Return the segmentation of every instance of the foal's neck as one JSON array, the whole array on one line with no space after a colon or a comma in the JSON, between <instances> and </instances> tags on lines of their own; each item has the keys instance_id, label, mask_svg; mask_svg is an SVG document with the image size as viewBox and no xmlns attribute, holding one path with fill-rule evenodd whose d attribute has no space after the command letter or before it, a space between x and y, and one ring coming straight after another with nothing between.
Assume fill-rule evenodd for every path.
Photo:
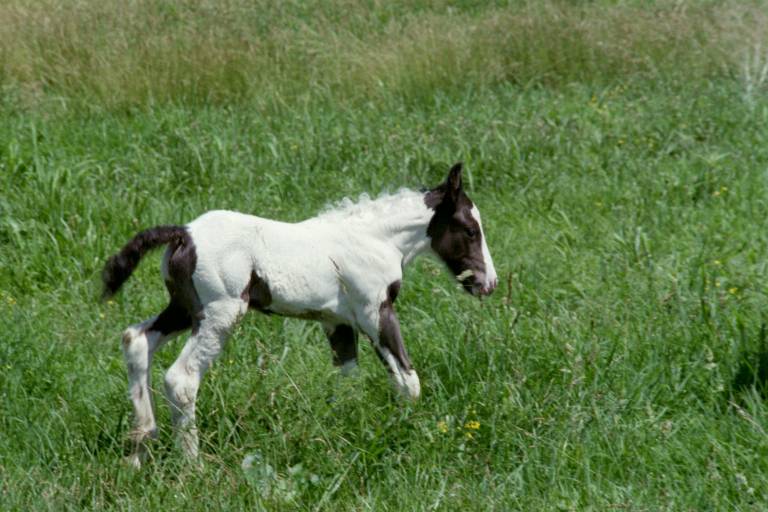
<instances>
[{"instance_id":1,"label":"foal's neck","mask_svg":"<svg viewBox=\"0 0 768 512\"><path fill-rule=\"evenodd\" d=\"M424 202L423 194L415 193L399 199L394 205L390 214L387 218L382 218L371 226L372 231L394 246L402 255L402 265L404 266L411 262L415 257L430 249L430 240L427 236L427 228L432 218L434 213Z\"/></svg>"},{"instance_id":2,"label":"foal's neck","mask_svg":"<svg viewBox=\"0 0 768 512\"><path fill-rule=\"evenodd\" d=\"M433 210L427 206L424 200L424 193L402 188L398 193L371 200L364 196L358 203L351 203L320 215L314 220L340 227L345 226L373 237L392 247L401 254L401 264L404 266L412 261L418 255L430 249L430 240L427 236L427 228L434 214Z\"/></svg>"}]
</instances>

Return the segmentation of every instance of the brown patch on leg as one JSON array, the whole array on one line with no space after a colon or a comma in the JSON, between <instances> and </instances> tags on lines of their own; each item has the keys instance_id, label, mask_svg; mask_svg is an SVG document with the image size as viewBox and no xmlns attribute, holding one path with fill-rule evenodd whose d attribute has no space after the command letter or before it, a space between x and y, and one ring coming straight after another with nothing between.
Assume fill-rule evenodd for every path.
<instances>
[{"instance_id":1,"label":"brown patch on leg","mask_svg":"<svg viewBox=\"0 0 768 512\"><path fill-rule=\"evenodd\" d=\"M335 327L334 331L327 336L329 340L333 354L333 365L339 367L350 361L355 361L357 358L357 337L356 332L350 325L340 325Z\"/></svg>"},{"instance_id":2,"label":"brown patch on leg","mask_svg":"<svg viewBox=\"0 0 768 512\"><path fill-rule=\"evenodd\" d=\"M172 300L164 310L157 317L148 330L152 330L160 332L164 336L177 332L185 330L192 326L192 317L190 311L178 302Z\"/></svg>"},{"instance_id":3,"label":"brown patch on leg","mask_svg":"<svg viewBox=\"0 0 768 512\"><path fill-rule=\"evenodd\" d=\"M380 315L379 320L379 341L380 345L387 348L393 355L404 370L410 371L412 366L405 348L400 330L399 322L395 313L393 304L396 299L400 289L400 281L398 280L389 285L387 292L387 299L381 305L379 311Z\"/></svg>"},{"instance_id":4,"label":"brown patch on leg","mask_svg":"<svg viewBox=\"0 0 768 512\"><path fill-rule=\"evenodd\" d=\"M387 372L391 375L393 374L393 370L384 356L380 351L379 347L374 346L375 352L378 358L381 363L385 368Z\"/></svg>"},{"instance_id":5,"label":"brown patch on leg","mask_svg":"<svg viewBox=\"0 0 768 512\"><path fill-rule=\"evenodd\" d=\"M379 336L380 344L388 349L397 360L403 370L410 371L412 366L403 342L398 319L391 304L382 304L380 311L380 329Z\"/></svg>"}]
</instances>

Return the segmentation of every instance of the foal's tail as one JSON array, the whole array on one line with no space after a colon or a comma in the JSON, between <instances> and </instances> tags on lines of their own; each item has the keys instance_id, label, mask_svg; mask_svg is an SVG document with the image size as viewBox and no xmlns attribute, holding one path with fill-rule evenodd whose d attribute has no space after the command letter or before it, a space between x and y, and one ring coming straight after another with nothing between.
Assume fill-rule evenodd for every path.
<instances>
[{"instance_id":1,"label":"foal's tail","mask_svg":"<svg viewBox=\"0 0 768 512\"><path fill-rule=\"evenodd\" d=\"M154 227L141 232L136 235L116 254L109 258L102 272L102 279L104 286L102 299L106 299L114 295L130 276L143 256L148 252L156 247L168 244L181 245L187 242L190 238L186 228L182 226L168 225Z\"/></svg>"}]
</instances>

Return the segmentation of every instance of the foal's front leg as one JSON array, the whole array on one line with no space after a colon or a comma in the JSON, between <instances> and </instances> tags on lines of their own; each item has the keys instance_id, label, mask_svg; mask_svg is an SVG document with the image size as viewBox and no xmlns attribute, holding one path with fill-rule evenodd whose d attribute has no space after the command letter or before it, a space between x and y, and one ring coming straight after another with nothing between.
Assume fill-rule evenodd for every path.
<instances>
[{"instance_id":1,"label":"foal's front leg","mask_svg":"<svg viewBox=\"0 0 768 512\"><path fill-rule=\"evenodd\" d=\"M394 303L401 283L397 281L388 287L386 299L381 303L377 314L368 315L376 318L375 322L371 317L364 331L369 336L380 359L387 368L395 386L400 393L407 398L415 400L420 396L420 381L417 373L413 368L404 345L399 323L394 308Z\"/></svg>"},{"instance_id":2,"label":"foal's front leg","mask_svg":"<svg viewBox=\"0 0 768 512\"><path fill-rule=\"evenodd\" d=\"M378 355L387 368L397 389L407 398L415 400L420 396L420 381L418 375L412 366L403 342L399 322L395 313L393 305L382 305L380 312L380 327L377 340L372 338L373 343Z\"/></svg>"}]
</instances>

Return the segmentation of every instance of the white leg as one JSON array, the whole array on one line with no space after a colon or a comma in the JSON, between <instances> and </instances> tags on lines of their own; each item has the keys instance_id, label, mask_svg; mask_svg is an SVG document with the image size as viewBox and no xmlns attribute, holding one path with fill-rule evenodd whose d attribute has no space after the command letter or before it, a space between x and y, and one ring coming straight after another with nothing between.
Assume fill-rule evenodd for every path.
<instances>
[{"instance_id":1,"label":"white leg","mask_svg":"<svg viewBox=\"0 0 768 512\"><path fill-rule=\"evenodd\" d=\"M154 351L178 333L164 334L151 328L158 317L154 317L146 321L131 326L124 331L122 338L122 348L127 369L129 384L129 396L132 402L135 416L133 429L130 435L132 443L132 451L126 461L131 465L138 468L146 454L145 440L149 437L156 438L157 430L151 395L151 377L150 368Z\"/></svg>"},{"instance_id":2,"label":"white leg","mask_svg":"<svg viewBox=\"0 0 768 512\"><path fill-rule=\"evenodd\" d=\"M191 460L197 457L199 448L198 434L195 425L195 402L200 383L206 371L219 354L233 325L248 307L242 300L227 299L210 303L204 306L202 320L197 331L191 335L178 358L168 370L165 377L165 390L170 406L178 443L184 455Z\"/></svg>"}]
</instances>

